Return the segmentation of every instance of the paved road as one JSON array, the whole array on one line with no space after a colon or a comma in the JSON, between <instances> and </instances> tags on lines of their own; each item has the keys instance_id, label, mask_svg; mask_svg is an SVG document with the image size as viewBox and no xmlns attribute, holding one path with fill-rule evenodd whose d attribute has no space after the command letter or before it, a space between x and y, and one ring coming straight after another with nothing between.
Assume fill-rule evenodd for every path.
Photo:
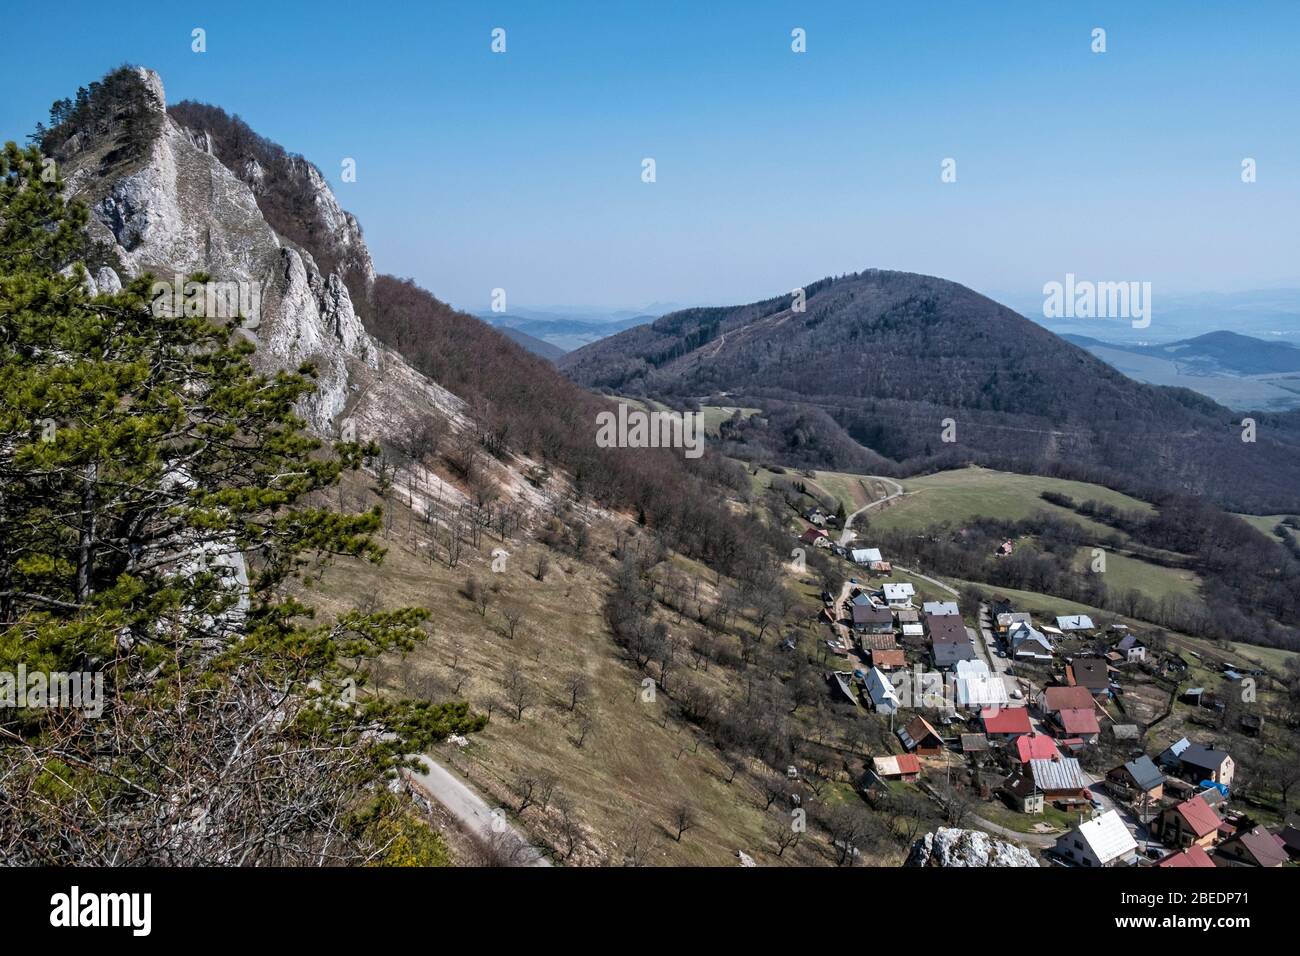
<instances>
[{"instance_id":1,"label":"paved road","mask_svg":"<svg viewBox=\"0 0 1300 956\"><path fill-rule=\"evenodd\" d=\"M442 805L470 832L486 840L492 838L494 831L494 818L492 808L464 782L450 771L427 756L421 755L419 759L423 770L407 771L411 780ZM528 846L528 866L551 866L551 862L534 847ZM528 841L504 816L498 815L497 829L503 826L513 833L521 844L528 845Z\"/></svg>"}]
</instances>

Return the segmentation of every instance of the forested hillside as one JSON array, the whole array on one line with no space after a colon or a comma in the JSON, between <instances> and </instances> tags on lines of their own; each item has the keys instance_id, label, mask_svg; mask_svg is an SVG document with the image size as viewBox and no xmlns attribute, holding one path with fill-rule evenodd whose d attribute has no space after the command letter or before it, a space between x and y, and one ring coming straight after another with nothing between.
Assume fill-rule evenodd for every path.
<instances>
[{"instance_id":1,"label":"forested hillside","mask_svg":"<svg viewBox=\"0 0 1300 956\"><path fill-rule=\"evenodd\" d=\"M970 462L1089 479L1150 494L1170 490L1209 495L1240 510L1290 510L1300 505L1294 476L1300 469L1300 430L1293 415L1260 417L1255 443L1243 442L1239 415L1187 390L1143 386L1009 309L956 283L914 274L873 270L814 283L806 289L806 311L794 311L790 294L740 307L683 310L568 354L558 363L575 381L598 389L686 402L725 392L729 404L759 405L767 414L736 423L727 436L736 452L793 457L827 468L860 468L860 457L844 449L846 437L894 463L899 474ZM792 408L821 410L826 417L805 416L803 433L788 428ZM945 441L944 419L953 426Z\"/></svg>"}]
</instances>

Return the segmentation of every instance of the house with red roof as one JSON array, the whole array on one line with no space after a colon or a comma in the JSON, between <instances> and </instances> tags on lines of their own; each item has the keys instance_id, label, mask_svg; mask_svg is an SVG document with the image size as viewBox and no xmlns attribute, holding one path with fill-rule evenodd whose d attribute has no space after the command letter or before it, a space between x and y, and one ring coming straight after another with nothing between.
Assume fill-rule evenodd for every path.
<instances>
[{"instance_id":1,"label":"house with red roof","mask_svg":"<svg viewBox=\"0 0 1300 956\"><path fill-rule=\"evenodd\" d=\"M1251 830L1237 834L1223 844L1218 851L1218 858L1230 865L1263 867L1270 868L1284 865L1289 859L1284 841L1277 834L1258 826Z\"/></svg>"},{"instance_id":2,"label":"house with red roof","mask_svg":"<svg viewBox=\"0 0 1300 956\"><path fill-rule=\"evenodd\" d=\"M1015 744L1018 758L1021 763L1027 763L1031 760L1047 760L1060 759L1061 755L1055 741L1049 736L1044 734L1030 733L1015 738Z\"/></svg>"},{"instance_id":3,"label":"house with red roof","mask_svg":"<svg viewBox=\"0 0 1300 956\"><path fill-rule=\"evenodd\" d=\"M907 781L915 780L919 776L921 767L917 756L909 754L873 757L873 768L876 775L885 780L894 779L901 779Z\"/></svg>"},{"instance_id":4,"label":"house with red roof","mask_svg":"<svg viewBox=\"0 0 1300 956\"><path fill-rule=\"evenodd\" d=\"M1166 846L1185 847L1196 845L1206 848L1214 846L1217 842L1222 821L1217 812L1198 795L1163 811L1153 822L1152 831L1158 835Z\"/></svg>"},{"instance_id":5,"label":"house with red roof","mask_svg":"<svg viewBox=\"0 0 1300 956\"><path fill-rule=\"evenodd\" d=\"M1082 709L1067 708L1059 711L1053 716L1053 721L1065 737L1076 737L1087 743L1095 743L1100 733L1100 728L1094 708Z\"/></svg>"},{"instance_id":6,"label":"house with red roof","mask_svg":"<svg viewBox=\"0 0 1300 956\"><path fill-rule=\"evenodd\" d=\"M1037 701L1040 713L1047 717L1063 709L1086 709L1095 707L1094 699L1091 692L1085 687L1052 686L1047 688L1038 696Z\"/></svg>"},{"instance_id":7,"label":"house with red roof","mask_svg":"<svg viewBox=\"0 0 1300 956\"><path fill-rule=\"evenodd\" d=\"M1009 740L1017 736L1032 732L1027 709L1022 707L990 707L981 711L980 716L983 723L985 734L991 739Z\"/></svg>"},{"instance_id":8,"label":"house with red roof","mask_svg":"<svg viewBox=\"0 0 1300 956\"><path fill-rule=\"evenodd\" d=\"M1198 845L1194 844L1186 849L1174 852L1159 861L1155 866L1167 868L1184 868L1188 867L1199 868L1214 868L1215 864L1205 849Z\"/></svg>"}]
</instances>

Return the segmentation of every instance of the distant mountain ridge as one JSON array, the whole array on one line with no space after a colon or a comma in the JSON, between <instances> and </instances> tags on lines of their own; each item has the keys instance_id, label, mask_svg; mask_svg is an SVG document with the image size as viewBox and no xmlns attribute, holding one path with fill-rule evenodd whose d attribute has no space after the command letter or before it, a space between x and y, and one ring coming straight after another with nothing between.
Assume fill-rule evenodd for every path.
<instances>
[{"instance_id":1,"label":"distant mountain ridge","mask_svg":"<svg viewBox=\"0 0 1300 956\"><path fill-rule=\"evenodd\" d=\"M1192 338L1152 345L1112 342L1081 335L1062 336L1132 378L1145 383L1189 388L1233 409L1279 411L1300 408L1300 348L1283 341L1271 341L1222 330Z\"/></svg>"},{"instance_id":2,"label":"distant mountain ridge","mask_svg":"<svg viewBox=\"0 0 1300 956\"><path fill-rule=\"evenodd\" d=\"M875 461L904 473L971 462L1086 478L1143 492L1170 491L1209 495L1243 510L1275 505L1286 511L1300 504L1300 416L1281 415L1260 422L1257 443L1241 443L1240 415L1186 389L1158 388L1136 383L1091 355L1015 312L954 282L910 273L870 270L818 281L805 288L806 308L795 312L790 294L742 306L682 310L565 355L558 364L576 381L591 387L685 404L714 396L719 404L759 405L765 413L732 426L724 437L728 451L824 467L863 467ZM943 422L952 422L951 443L943 435Z\"/></svg>"}]
</instances>

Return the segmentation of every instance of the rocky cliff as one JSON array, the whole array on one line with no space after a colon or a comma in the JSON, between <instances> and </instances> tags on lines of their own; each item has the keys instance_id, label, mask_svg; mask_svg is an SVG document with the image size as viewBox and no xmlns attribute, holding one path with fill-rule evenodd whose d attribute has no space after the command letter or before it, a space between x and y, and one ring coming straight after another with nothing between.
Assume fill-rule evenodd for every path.
<instances>
[{"instance_id":1,"label":"rocky cliff","mask_svg":"<svg viewBox=\"0 0 1300 956\"><path fill-rule=\"evenodd\" d=\"M905 865L920 867L1038 867L1038 861L1024 848L996 839L981 831L942 827L929 833L915 843Z\"/></svg>"}]
</instances>

